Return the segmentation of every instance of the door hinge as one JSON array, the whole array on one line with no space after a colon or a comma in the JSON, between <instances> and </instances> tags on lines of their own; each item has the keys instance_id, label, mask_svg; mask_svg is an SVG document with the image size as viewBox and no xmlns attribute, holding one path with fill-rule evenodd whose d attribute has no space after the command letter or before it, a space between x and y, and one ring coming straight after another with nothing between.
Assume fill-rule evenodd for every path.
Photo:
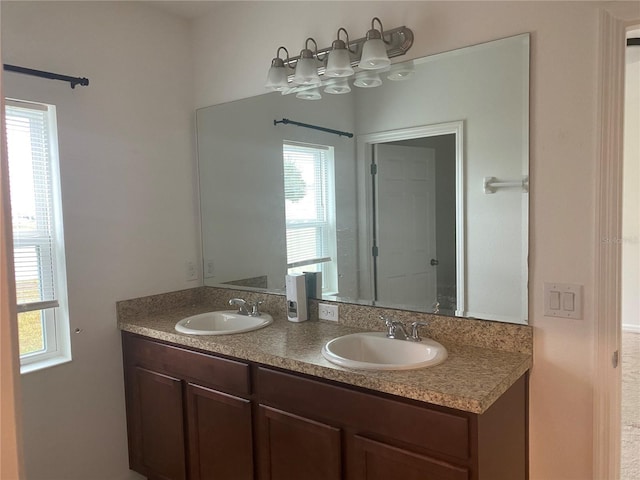
<instances>
[{"instance_id":1,"label":"door hinge","mask_svg":"<svg viewBox=\"0 0 640 480\"><path fill-rule=\"evenodd\" d=\"M376 175L378 172L378 168L377 164L372 163L370 166L371 175Z\"/></svg>"},{"instance_id":2,"label":"door hinge","mask_svg":"<svg viewBox=\"0 0 640 480\"><path fill-rule=\"evenodd\" d=\"M373 257L377 257L379 253L378 247L377 246L373 246L372 249L372 255Z\"/></svg>"},{"instance_id":3,"label":"door hinge","mask_svg":"<svg viewBox=\"0 0 640 480\"><path fill-rule=\"evenodd\" d=\"M617 368L619 364L619 356L620 358L619 351L617 350L613 353L612 358L612 362L613 368Z\"/></svg>"}]
</instances>

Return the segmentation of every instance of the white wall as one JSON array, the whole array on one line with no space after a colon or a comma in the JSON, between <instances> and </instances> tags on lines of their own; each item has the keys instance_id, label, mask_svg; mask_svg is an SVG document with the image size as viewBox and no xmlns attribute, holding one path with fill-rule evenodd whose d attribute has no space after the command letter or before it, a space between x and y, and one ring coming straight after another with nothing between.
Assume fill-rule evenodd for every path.
<instances>
[{"instance_id":1,"label":"white wall","mask_svg":"<svg viewBox=\"0 0 640 480\"><path fill-rule=\"evenodd\" d=\"M226 2L213 12L196 20L194 34L196 102L199 107L260 94L269 63L279 44L296 51L308 35L314 37L320 45L329 45L338 27L345 26L354 37L365 33L373 16L379 16L388 28L406 24L416 33L415 43L407 56L413 58L525 32L532 32L531 89L531 182L529 319L534 328L534 367L531 378L530 404L531 480L592 479L593 356L594 334L594 267L597 242L595 231L596 171L598 10L603 7L627 19L640 19L640 5L636 2L347 2L334 3L286 2ZM543 285L547 281L584 284L584 308L582 321L543 317ZM220 66L243 75L219 75ZM232 50L221 47L233 43Z\"/></svg>"},{"instance_id":2,"label":"white wall","mask_svg":"<svg viewBox=\"0 0 640 480\"><path fill-rule=\"evenodd\" d=\"M640 289L640 193L637 188L640 182L640 46L635 46L626 48L625 114L624 121L624 159L623 202L622 275L622 322L624 330L640 332L640 297L637 293ZM629 32L629 36L640 37L640 28Z\"/></svg>"},{"instance_id":3,"label":"white wall","mask_svg":"<svg viewBox=\"0 0 640 480\"><path fill-rule=\"evenodd\" d=\"M197 286L199 282L186 282L185 261L199 259L196 199L194 194L193 85L189 23L152 8L125 2L20 2L2 2L2 58L7 63L90 78L90 86L71 89L68 84L8 73L4 75L6 96L51 103L57 106L71 330L79 328L83 333L72 335L73 362L22 376L26 477L30 480L83 480L140 478L128 470L120 334L116 327L115 304L117 300Z\"/></svg>"}]
</instances>

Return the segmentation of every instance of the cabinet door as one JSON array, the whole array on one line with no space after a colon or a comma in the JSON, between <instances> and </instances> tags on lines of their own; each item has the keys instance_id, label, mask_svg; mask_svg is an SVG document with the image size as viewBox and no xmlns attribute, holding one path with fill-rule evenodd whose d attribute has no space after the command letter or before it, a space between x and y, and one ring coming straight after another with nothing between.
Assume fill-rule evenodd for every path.
<instances>
[{"instance_id":1,"label":"cabinet door","mask_svg":"<svg viewBox=\"0 0 640 480\"><path fill-rule=\"evenodd\" d=\"M341 459L342 451L340 430L331 426L268 407L259 405L259 434L260 480L340 480L342 474Z\"/></svg>"},{"instance_id":2,"label":"cabinet door","mask_svg":"<svg viewBox=\"0 0 640 480\"><path fill-rule=\"evenodd\" d=\"M130 455L131 468L150 478L166 480L184 480L186 476L182 385L179 379L134 366L128 370L128 404Z\"/></svg>"},{"instance_id":3,"label":"cabinet door","mask_svg":"<svg viewBox=\"0 0 640 480\"><path fill-rule=\"evenodd\" d=\"M250 401L192 384L187 385L187 407L190 471L190 480L253 480L253 460L251 406Z\"/></svg>"},{"instance_id":4,"label":"cabinet door","mask_svg":"<svg viewBox=\"0 0 640 480\"><path fill-rule=\"evenodd\" d=\"M414 480L468 480L469 474L467 469L449 464L403 449L355 435L353 439L354 451L351 460L352 470L350 480L387 480L391 479Z\"/></svg>"}]
</instances>

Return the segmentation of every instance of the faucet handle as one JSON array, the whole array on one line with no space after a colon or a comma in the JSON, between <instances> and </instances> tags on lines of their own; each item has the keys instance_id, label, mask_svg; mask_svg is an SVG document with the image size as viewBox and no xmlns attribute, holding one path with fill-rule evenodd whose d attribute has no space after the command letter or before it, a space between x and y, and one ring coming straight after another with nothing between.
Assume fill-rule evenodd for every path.
<instances>
[{"instance_id":1,"label":"faucet handle","mask_svg":"<svg viewBox=\"0 0 640 480\"><path fill-rule=\"evenodd\" d=\"M254 302L248 302L248 306L251 307L251 311L249 313L250 316L256 316L256 317L261 315L260 309L260 305L262 305L264 301L258 301Z\"/></svg>"},{"instance_id":2,"label":"faucet handle","mask_svg":"<svg viewBox=\"0 0 640 480\"><path fill-rule=\"evenodd\" d=\"M397 321L394 320L388 317L381 315L379 318L385 322L385 326L387 327L387 337L390 338L396 338L396 330L398 327L402 327L402 326L401 322Z\"/></svg>"},{"instance_id":3,"label":"faucet handle","mask_svg":"<svg viewBox=\"0 0 640 480\"><path fill-rule=\"evenodd\" d=\"M420 341L422 340L419 334L418 327L421 326L428 326L428 322L424 321L416 321L411 324L412 329L411 338L414 341Z\"/></svg>"}]
</instances>

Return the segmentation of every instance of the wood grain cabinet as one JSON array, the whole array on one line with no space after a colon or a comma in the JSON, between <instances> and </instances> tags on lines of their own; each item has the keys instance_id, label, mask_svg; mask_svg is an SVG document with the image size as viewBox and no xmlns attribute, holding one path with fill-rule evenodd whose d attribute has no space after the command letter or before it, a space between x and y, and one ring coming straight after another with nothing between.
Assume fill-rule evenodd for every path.
<instances>
[{"instance_id":1,"label":"wood grain cabinet","mask_svg":"<svg viewBox=\"0 0 640 480\"><path fill-rule=\"evenodd\" d=\"M423 403L250 363L189 350L123 332L123 344L130 460L131 468L153 480L390 480L524 480L528 479L527 404L527 375L523 376L482 415Z\"/></svg>"},{"instance_id":2,"label":"wood grain cabinet","mask_svg":"<svg viewBox=\"0 0 640 480\"><path fill-rule=\"evenodd\" d=\"M123 334L123 346L130 468L154 480L250 480L254 479L253 454L252 411L249 386L249 366L244 363L207 355L159 343L129 334Z\"/></svg>"}]
</instances>

